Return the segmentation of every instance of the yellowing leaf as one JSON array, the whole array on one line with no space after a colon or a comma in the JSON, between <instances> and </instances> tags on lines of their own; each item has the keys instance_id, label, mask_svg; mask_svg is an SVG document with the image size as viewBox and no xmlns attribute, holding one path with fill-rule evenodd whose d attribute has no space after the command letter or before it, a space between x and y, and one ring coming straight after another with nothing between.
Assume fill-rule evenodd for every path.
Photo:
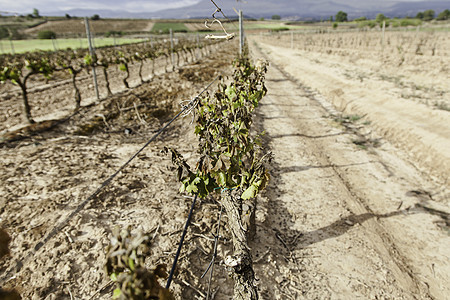
<instances>
[{"instance_id":1,"label":"yellowing leaf","mask_svg":"<svg viewBox=\"0 0 450 300\"><path fill-rule=\"evenodd\" d=\"M253 185L252 185L244 191L241 196L241 197L243 200L247 200L252 198L255 197L258 191L257 187L256 187Z\"/></svg>"}]
</instances>

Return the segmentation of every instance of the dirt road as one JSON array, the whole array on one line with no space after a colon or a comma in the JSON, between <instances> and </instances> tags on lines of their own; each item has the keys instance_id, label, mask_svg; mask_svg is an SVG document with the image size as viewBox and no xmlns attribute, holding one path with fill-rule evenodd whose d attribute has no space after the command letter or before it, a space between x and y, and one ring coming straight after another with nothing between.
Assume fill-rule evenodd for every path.
<instances>
[{"instance_id":1,"label":"dirt road","mask_svg":"<svg viewBox=\"0 0 450 300\"><path fill-rule=\"evenodd\" d=\"M307 83L322 78L321 85L330 74L324 69L308 69L297 51L250 41L254 57L264 57L271 62L267 78L268 94L259 109L259 128L266 131L266 141L274 155L271 183L258 207L258 235L254 245L257 255L256 273L261 279L262 297L268 299L446 299L450 293L450 238L448 232L448 192L445 188L445 181L425 175L413 160L414 156L394 146L381 136L376 135L377 126L363 118L341 116L331 104L333 100L318 91L313 92ZM332 83L333 89L344 88L336 85L337 79ZM440 136L445 143L449 142L448 136ZM261 253L267 255L258 259Z\"/></svg>"}]
</instances>

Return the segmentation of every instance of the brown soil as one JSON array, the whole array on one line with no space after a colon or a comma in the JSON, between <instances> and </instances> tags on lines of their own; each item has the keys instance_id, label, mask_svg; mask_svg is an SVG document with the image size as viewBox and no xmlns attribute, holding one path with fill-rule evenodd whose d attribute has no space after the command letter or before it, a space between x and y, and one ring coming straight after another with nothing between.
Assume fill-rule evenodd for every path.
<instances>
[{"instance_id":1,"label":"brown soil","mask_svg":"<svg viewBox=\"0 0 450 300\"><path fill-rule=\"evenodd\" d=\"M93 33L105 33L109 31L135 32L142 31L146 31L153 26L154 22L147 20L100 20L92 21L91 19L90 23L91 29ZM86 35L86 29L83 19L74 19L72 20L49 21L38 26L24 30L25 34L36 34L40 31L45 30L49 30L53 31L58 35L70 34L71 35L75 34Z\"/></svg>"},{"instance_id":2,"label":"brown soil","mask_svg":"<svg viewBox=\"0 0 450 300\"><path fill-rule=\"evenodd\" d=\"M118 91L122 88L113 84L114 96L103 99L96 104L87 99L79 113L53 126L51 130L31 132L30 126L23 127L21 141L4 143L1 151L0 226L11 236L10 256L2 259L0 266L1 282L7 281L4 288L17 288L24 299L70 299L71 294L77 299L111 299L112 287L104 273L105 253L111 230L116 226L132 226L133 230L141 230L152 235L152 255L147 261L149 269L163 263L170 267L191 200L178 193L175 168L169 155L162 153L163 147L175 147L191 161L195 155L196 139L189 117L178 120L116 177L112 183L70 220L64 228L35 253L33 249L59 224L86 199L160 128L180 110L179 102L193 98L220 74L230 76L232 60L236 53L236 43L212 48L210 56L192 64L186 64L169 73L159 72L150 82L139 85L136 75L132 81L134 89ZM190 282L198 287L198 273L207 266L212 245L210 241L212 228L218 208L213 199L201 201L190 228L187 244L180 260L177 274L171 288L177 298L192 299L195 291L182 282ZM45 97L33 104L42 108L42 121L65 113L53 111L54 107L45 105ZM81 83L83 91L90 89L88 83ZM23 262L23 267L16 275L14 271ZM53 89L46 89L47 95L53 94ZM227 277L222 270L222 279ZM210 90L215 88L217 81Z\"/></svg>"},{"instance_id":3,"label":"brown soil","mask_svg":"<svg viewBox=\"0 0 450 300\"><path fill-rule=\"evenodd\" d=\"M252 57L270 59L267 81L268 93L257 110L255 131L265 131L262 145L273 153L270 185L257 200L257 235L250 245L261 299L448 299L450 292L450 260L448 168L448 132L430 119L421 119L422 132L407 118L406 107L435 116L448 125L448 112L412 101L401 110L376 102L386 93L399 93L386 83L369 78L363 94L359 78L350 78L339 71L344 67L355 69L363 67L331 54L289 48L289 43L268 39L250 38ZM171 264L192 200L178 193L175 171L169 157L160 151L165 147L173 147L179 150L189 162L195 161L196 138L188 118L178 121L124 170L92 201L69 221L62 231L34 254L32 250L52 228L67 216L149 139L178 109L178 101L193 98L219 72L231 74L230 61L236 52L236 43L215 50L209 58L180 68L176 72L158 75L150 82L119 93L92 106L88 100L81 112L51 130L1 147L0 224L11 237L11 256L1 261L0 278L5 278L5 271L27 257L23 268L12 278L8 275L6 288L17 287L25 299L110 299L112 288L103 272L106 245L113 227L130 225L152 235L152 254L147 260L148 267ZM210 262L219 206L212 197L198 202L171 288L178 299L202 299L207 289L207 280L199 278ZM222 261L232 250L226 224L222 229L212 287L216 299L231 299L233 286ZM419 143L420 137L438 137L443 143ZM403 138L401 123L408 124L410 140ZM345 102L349 93L355 93L354 102L361 98L354 106ZM48 108L41 119L51 119ZM395 112L399 123L389 123ZM432 159L441 156L441 165ZM380 92L373 93L378 84ZM404 100L393 98L392 103ZM375 111L382 108L385 113Z\"/></svg>"}]
</instances>

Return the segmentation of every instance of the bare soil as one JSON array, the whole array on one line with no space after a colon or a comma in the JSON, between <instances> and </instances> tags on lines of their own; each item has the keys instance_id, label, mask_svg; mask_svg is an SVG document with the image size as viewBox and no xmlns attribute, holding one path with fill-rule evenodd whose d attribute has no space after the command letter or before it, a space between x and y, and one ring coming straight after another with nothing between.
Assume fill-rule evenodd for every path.
<instances>
[{"instance_id":1,"label":"bare soil","mask_svg":"<svg viewBox=\"0 0 450 300\"><path fill-rule=\"evenodd\" d=\"M449 163L448 151L450 118L449 112L394 97L393 87L372 77L364 78L364 82L344 75L344 70L351 69L353 74L366 71L365 66L348 60L339 55L292 49L287 42L283 48L279 40L262 39L254 37L250 42L253 46L254 56L263 56L270 60L271 67L267 77L269 92L259 111L259 126L266 131L266 143L274 153L271 185L259 202L260 225L255 245L264 245L268 252L256 269L263 284L275 279L277 284L263 288L264 299L448 299L450 278L449 195L448 187Z\"/></svg>"},{"instance_id":2,"label":"bare soil","mask_svg":"<svg viewBox=\"0 0 450 300\"><path fill-rule=\"evenodd\" d=\"M257 110L254 131L264 132L263 145L274 157L270 165L271 183L257 200L257 235L251 244L260 299L447 299L450 292L450 260L448 168L449 116L447 111L412 101L401 107L384 105L405 101L399 98L378 102L383 95L397 93L396 87L372 77L367 78L364 87L357 77L347 78L342 69L365 72L362 66L337 55L310 50L290 49L288 40L280 41L252 36L249 41L252 57L268 59L270 63L267 79L268 93ZM160 151L167 147L177 148L190 163L196 160L196 140L189 117L178 121L124 170L92 201L69 221L62 231L35 253L33 249L56 225L74 210L178 111L178 102L193 97L219 73L230 75L231 61L237 51L235 43L227 43L214 50L210 56L194 64L185 65L170 73L160 73L149 82L121 92L94 105L92 100L85 100L83 111L48 131L1 146L0 225L12 238L9 257L1 259L0 278L8 280L6 287L16 287L25 299L110 299L112 287L104 273L105 249L114 226L132 226L133 230L141 229L152 236L152 255L146 259L149 269L161 263L170 266L192 201L178 192L175 170L168 156ZM177 299L204 299L208 280L199 278L210 262L219 208L214 196L198 202L171 288ZM233 286L222 261L232 251L224 217L212 287L216 299L231 299ZM420 119L420 125L408 119L410 110L417 115L434 116ZM24 267L11 278L9 270L16 268L21 261ZM49 107L42 119L51 119ZM435 138L430 145L420 139ZM353 92L352 103L345 102Z\"/></svg>"},{"instance_id":3,"label":"bare soil","mask_svg":"<svg viewBox=\"0 0 450 300\"><path fill-rule=\"evenodd\" d=\"M212 48L210 55L196 62L179 66L174 72L164 73L164 67L142 85L135 73L130 80L134 89L124 90L119 79L112 85L114 96L105 98L98 102L91 98L84 98L81 111L67 119L67 113L72 107L70 98L65 98L66 107L59 111L57 107L46 105L48 99L34 97L33 106L42 109L39 126L51 121L51 129L29 135L30 126L25 127L12 118L5 118L24 128L8 132L4 136L18 131L23 135L19 141L4 143L1 148L0 225L11 237L10 256L2 258L0 267L2 283L7 282L3 287L17 289L24 299L71 299L71 295L76 299L111 299L112 286L104 273L105 251L112 229L116 226L131 226L133 231L140 230L153 236L152 254L148 261L149 268L161 264L171 265L192 199L186 198L178 192L179 186L170 156L163 153L164 147L175 147L191 160L195 157L196 141L190 116L178 120L116 177L113 182L74 216L60 232L37 251L33 250L52 230L60 224L111 175L122 165L180 110L180 102L194 97L219 75L231 75L231 63L237 52L236 43ZM192 299L195 292L182 281L198 284L198 276L210 261L212 224L218 208L213 199L201 201L192 223L186 247L180 260L177 274L171 288L177 298ZM90 81L80 81L82 90L92 92ZM51 96L55 89L44 89L37 92ZM21 103L10 102L12 109ZM23 263L23 267L18 273L14 271ZM216 80L210 91L218 85Z\"/></svg>"},{"instance_id":4,"label":"bare soil","mask_svg":"<svg viewBox=\"0 0 450 300\"><path fill-rule=\"evenodd\" d=\"M111 31L134 32L143 31L147 31L153 27L154 22L147 20L102 20L90 21L91 30L94 33L102 34ZM24 30L25 34L36 34L40 31L45 30L50 30L60 35L68 34L72 35L77 34L84 36L86 34L86 30L84 22L82 19L74 19L72 20L48 21L40 25Z\"/></svg>"}]
</instances>

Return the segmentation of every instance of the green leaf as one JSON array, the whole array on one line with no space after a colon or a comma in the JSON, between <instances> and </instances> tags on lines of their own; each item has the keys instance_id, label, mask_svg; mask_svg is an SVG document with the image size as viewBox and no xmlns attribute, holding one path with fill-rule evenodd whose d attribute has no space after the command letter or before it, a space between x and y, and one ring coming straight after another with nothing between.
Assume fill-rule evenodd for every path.
<instances>
[{"instance_id":1,"label":"green leaf","mask_svg":"<svg viewBox=\"0 0 450 300\"><path fill-rule=\"evenodd\" d=\"M113 292L112 300L113 299L119 299L119 297L120 297L122 293L120 288L116 288Z\"/></svg>"},{"instance_id":2,"label":"green leaf","mask_svg":"<svg viewBox=\"0 0 450 300\"><path fill-rule=\"evenodd\" d=\"M258 191L257 187L256 187L253 185L252 185L244 191L241 196L241 197L243 200L247 200L255 197Z\"/></svg>"},{"instance_id":3,"label":"green leaf","mask_svg":"<svg viewBox=\"0 0 450 300\"><path fill-rule=\"evenodd\" d=\"M117 281L117 277L118 277L116 273L111 273L110 275L110 279L113 281Z\"/></svg>"},{"instance_id":4,"label":"green leaf","mask_svg":"<svg viewBox=\"0 0 450 300\"><path fill-rule=\"evenodd\" d=\"M219 186L220 186L224 187L226 184L226 176L224 172L219 172L217 178L217 179Z\"/></svg>"},{"instance_id":5,"label":"green leaf","mask_svg":"<svg viewBox=\"0 0 450 300\"><path fill-rule=\"evenodd\" d=\"M126 72L128 68L127 67L125 64L120 64L119 66L119 70L125 72Z\"/></svg>"},{"instance_id":6,"label":"green leaf","mask_svg":"<svg viewBox=\"0 0 450 300\"><path fill-rule=\"evenodd\" d=\"M134 271L135 270L135 266L134 261L132 258L129 258L128 261L129 267L131 271Z\"/></svg>"}]
</instances>

